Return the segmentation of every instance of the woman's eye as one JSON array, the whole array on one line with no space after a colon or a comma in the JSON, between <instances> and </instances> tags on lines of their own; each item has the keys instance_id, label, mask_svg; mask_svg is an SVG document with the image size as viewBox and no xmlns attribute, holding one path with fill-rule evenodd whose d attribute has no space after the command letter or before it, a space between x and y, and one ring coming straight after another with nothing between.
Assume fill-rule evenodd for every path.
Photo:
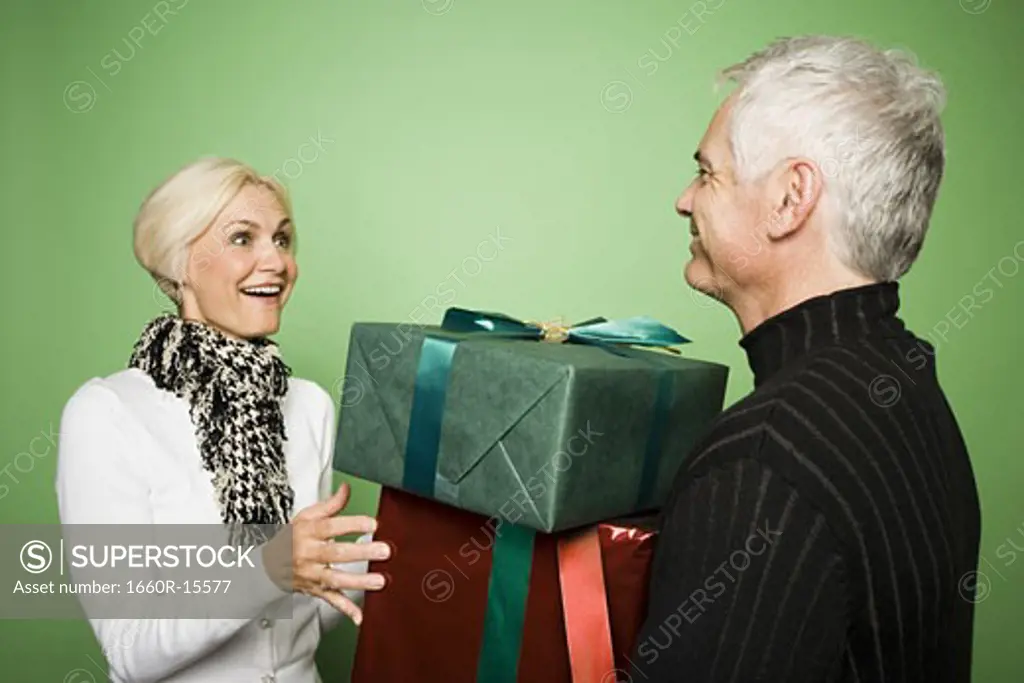
<instances>
[{"instance_id":1,"label":"woman's eye","mask_svg":"<svg viewBox=\"0 0 1024 683\"><path fill-rule=\"evenodd\" d=\"M291 236L284 233L280 233L274 237L276 242L281 248L290 248L292 241Z\"/></svg>"},{"instance_id":2,"label":"woman's eye","mask_svg":"<svg viewBox=\"0 0 1024 683\"><path fill-rule=\"evenodd\" d=\"M237 246L245 246L249 244L250 238L249 234L246 232L237 232L231 236L230 243Z\"/></svg>"}]
</instances>

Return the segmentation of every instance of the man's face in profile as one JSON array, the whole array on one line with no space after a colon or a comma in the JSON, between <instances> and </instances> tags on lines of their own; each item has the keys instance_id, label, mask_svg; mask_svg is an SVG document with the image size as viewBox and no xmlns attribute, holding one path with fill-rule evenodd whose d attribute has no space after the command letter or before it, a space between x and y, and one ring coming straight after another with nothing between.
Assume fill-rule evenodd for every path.
<instances>
[{"instance_id":1,"label":"man's face in profile","mask_svg":"<svg viewBox=\"0 0 1024 683\"><path fill-rule=\"evenodd\" d=\"M698 165L697 175L676 202L676 211L689 220L692 238L690 250L693 258L685 266L685 278L689 285L712 297L727 302L740 285L755 279L758 273L758 256L764 247L754 229L767 216L766 203L757 184L740 184L736 177L728 126L732 101L727 99L715 114L700 143L695 158Z\"/></svg>"}]
</instances>

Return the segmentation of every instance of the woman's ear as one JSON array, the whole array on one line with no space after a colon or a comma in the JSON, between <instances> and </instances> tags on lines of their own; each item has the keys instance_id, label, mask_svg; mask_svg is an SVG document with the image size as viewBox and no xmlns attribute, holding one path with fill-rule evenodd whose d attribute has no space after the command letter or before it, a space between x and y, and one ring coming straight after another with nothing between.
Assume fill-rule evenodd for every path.
<instances>
[{"instance_id":1,"label":"woman's ear","mask_svg":"<svg viewBox=\"0 0 1024 683\"><path fill-rule=\"evenodd\" d=\"M181 299L181 284L172 278L164 276L159 276L156 282L157 288L175 303L180 305Z\"/></svg>"}]
</instances>

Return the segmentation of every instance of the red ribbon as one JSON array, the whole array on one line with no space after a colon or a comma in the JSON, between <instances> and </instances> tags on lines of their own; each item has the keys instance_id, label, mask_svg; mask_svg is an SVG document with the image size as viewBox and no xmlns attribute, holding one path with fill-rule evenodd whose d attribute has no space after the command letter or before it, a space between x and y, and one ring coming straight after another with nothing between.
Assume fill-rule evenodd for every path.
<instances>
[{"instance_id":1,"label":"red ribbon","mask_svg":"<svg viewBox=\"0 0 1024 683\"><path fill-rule=\"evenodd\" d=\"M615 681L611 631L603 569L598 525L593 525L585 531L558 539L559 575L572 679L573 683L608 683L610 673Z\"/></svg>"}]
</instances>

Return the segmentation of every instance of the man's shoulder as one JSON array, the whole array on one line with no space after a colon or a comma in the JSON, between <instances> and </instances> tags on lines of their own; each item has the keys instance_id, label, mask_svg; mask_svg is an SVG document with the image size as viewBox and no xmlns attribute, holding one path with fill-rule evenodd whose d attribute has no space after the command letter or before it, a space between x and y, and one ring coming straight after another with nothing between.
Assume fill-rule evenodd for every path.
<instances>
[{"instance_id":1,"label":"man's shoulder","mask_svg":"<svg viewBox=\"0 0 1024 683\"><path fill-rule=\"evenodd\" d=\"M808 436L818 431L819 415L817 409L836 412L842 410L842 406L822 404L821 399L808 389L801 375L794 375L787 381L758 389L722 412L696 446L687 461L685 468L689 477L698 477L714 470L733 469L740 460L756 461L763 468L770 469L795 484L806 483L808 471L815 466L807 460L805 452ZM818 378L828 379L827 375L817 374ZM811 372L814 365L808 365L806 372Z\"/></svg>"},{"instance_id":2,"label":"man's shoulder","mask_svg":"<svg viewBox=\"0 0 1024 683\"><path fill-rule=\"evenodd\" d=\"M687 472L695 476L710 469L731 465L738 459L757 457L763 448L764 440L776 418L775 413L778 408L776 393L755 391L730 406L717 416L709 428L695 445L686 465Z\"/></svg>"},{"instance_id":3,"label":"man's shoulder","mask_svg":"<svg viewBox=\"0 0 1024 683\"><path fill-rule=\"evenodd\" d=\"M914 360L926 360L911 335L889 338L878 336L865 337L823 347L814 351L793 365L791 369L779 378L779 390L785 391L789 397L806 395L808 389L845 396L857 403L868 404L886 400L889 388L904 384L933 383L933 365L919 363Z\"/></svg>"},{"instance_id":4,"label":"man's shoulder","mask_svg":"<svg viewBox=\"0 0 1024 683\"><path fill-rule=\"evenodd\" d=\"M794 362L721 413L695 446L691 463L728 461L738 456L756 457L787 456L786 451L826 434L855 429L857 425L874 423L898 401L906 399L904 387L926 378L910 375L915 369L906 369L900 350L880 339L862 339L855 342L825 346Z\"/></svg>"}]
</instances>

